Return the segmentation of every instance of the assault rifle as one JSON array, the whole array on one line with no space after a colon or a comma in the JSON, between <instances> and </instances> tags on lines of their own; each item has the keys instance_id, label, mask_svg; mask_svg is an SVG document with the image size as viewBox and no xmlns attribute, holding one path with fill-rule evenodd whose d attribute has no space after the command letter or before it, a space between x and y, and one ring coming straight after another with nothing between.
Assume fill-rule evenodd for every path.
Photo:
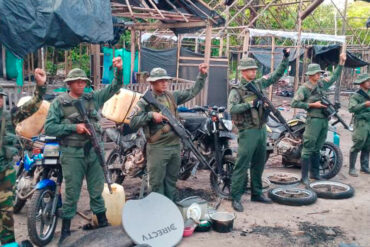
<instances>
[{"instance_id":1,"label":"assault rifle","mask_svg":"<svg viewBox=\"0 0 370 247\"><path fill-rule=\"evenodd\" d=\"M165 106L159 103L153 96L151 90L147 90L142 97L147 103L152 105L158 109L161 113L163 115L168 118L168 123L172 128L178 137L180 137L185 147L190 149L196 157L200 163L204 166L207 166L217 177L217 173L214 170L208 163L205 159L204 157L194 145L192 141L192 137L190 133L186 130L180 121L174 117L170 110Z\"/></svg>"},{"instance_id":2,"label":"assault rifle","mask_svg":"<svg viewBox=\"0 0 370 247\"><path fill-rule=\"evenodd\" d=\"M85 107L82 100L75 100L74 105L77 109L79 113L82 118L84 123L91 134L89 137L93 147L98 157L99 162L103 169L105 179L107 183L110 194L112 194L112 190L111 185L112 183L109 171L106 165L105 165L103 152L99 144L98 138L94 127L91 123L87 115Z\"/></svg>"},{"instance_id":3,"label":"assault rifle","mask_svg":"<svg viewBox=\"0 0 370 247\"><path fill-rule=\"evenodd\" d=\"M329 119L334 116L337 120L332 124L333 126L339 123L341 123L345 129L352 131L352 130L344 121L338 114L339 107L337 104L337 106L331 103L329 99L324 95L322 95L321 98L321 103L327 107L322 109L324 113Z\"/></svg>"},{"instance_id":4,"label":"assault rifle","mask_svg":"<svg viewBox=\"0 0 370 247\"><path fill-rule=\"evenodd\" d=\"M278 119L280 123L282 123L285 128L286 128L290 135L294 136L294 134L285 119L281 114L279 110L277 110L270 100L258 89L256 87L253 83L247 83L245 86L245 88L255 94L260 101L262 101L263 106L266 103L268 106L267 114L268 116L270 110L274 116Z\"/></svg>"}]
</instances>

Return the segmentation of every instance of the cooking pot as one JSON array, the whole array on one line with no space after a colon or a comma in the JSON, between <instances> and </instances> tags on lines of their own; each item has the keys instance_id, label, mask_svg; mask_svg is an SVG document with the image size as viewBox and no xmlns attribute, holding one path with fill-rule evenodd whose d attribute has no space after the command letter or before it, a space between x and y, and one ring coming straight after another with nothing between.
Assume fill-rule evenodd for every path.
<instances>
[{"instance_id":1,"label":"cooking pot","mask_svg":"<svg viewBox=\"0 0 370 247\"><path fill-rule=\"evenodd\" d=\"M213 230L218 231L216 232L224 233L232 231L233 227L234 220L235 218L235 214L230 213L226 212L217 212L211 215L210 216Z\"/></svg>"}]
</instances>

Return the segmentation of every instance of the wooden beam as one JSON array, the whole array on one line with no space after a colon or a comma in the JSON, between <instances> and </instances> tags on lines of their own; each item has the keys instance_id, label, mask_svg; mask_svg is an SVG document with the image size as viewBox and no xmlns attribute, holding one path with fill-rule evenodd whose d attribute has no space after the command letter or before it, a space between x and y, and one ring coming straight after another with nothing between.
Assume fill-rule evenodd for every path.
<instances>
[{"instance_id":1,"label":"wooden beam","mask_svg":"<svg viewBox=\"0 0 370 247\"><path fill-rule=\"evenodd\" d=\"M2 45L2 67L3 73L3 77L6 81L7 76L6 65L6 49L4 45Z\"/></svg>"},{"instance_id":2,"label":"wooden beam","mask_svg":"<svg viewBox=\"0 0 370 247\"><path fill-rule=\"evenodd\" d=\"M182 12L180 12L174 4L168 0L165 0L167 3L168 4L178 13L183 17L186 22L190 22L189 21Z\"/></svg>"},{"instance_id":3,"label":"wooden beam","mask_svg":"<svg viewBox=\"0 0 370 247\"><path fill-rule=\"evenodd\" d=\"M197 21L195 22L181 23L165 24L160 22L156 23L136 23L131 25L129 24L126 26L129 27L133 28L136 30L144 30L163 29L182 28L204 27L206 27L206 22L204 21Z\"/></svg>"},{"instance_id":4,"label":"wooden beam","mask_svg":"<svg viewBox=\"0 0 370 247\"><path fill-rule=\"evenodd\" d=\"M133 18L135 18L130 4L129 1L130 0L125 0L127 6L129 10L130 14Z\"/></svg>"},{"instance_id":5,"label":"wooden beam","mask_svg":"<svg viewBox=\"0 0 370 247\"><path fill-rule=\"evenodd\" d=\"M163 14L161 12L157 7L155 3L151 0L149 0L149 1L158 13L162 18L165 18Z\"/></svg>"},{"instance_id":6,"label":"wooden beam","mask_svg":"<svg viewBox=\"0 0 370 247\"><path fill-rule=\"evenodd\" d=\"M212 26L209 22L208 24L205 32L206 36L205 41L205 46L204 61L208 66L210 70L210 64L211 50L212 32ZM201 103L204 103L206 106L208 103L208 95L209 81L209 77L207 77L204 88L203 93L203 98L204 102Z\"/></svg>"},{"instance_id":7,"label":"wooden beam","mask_svg":"<svg viewBox=\"0 0 370 247\"><path fill-rule=\"evenodd\" d=\"M250 40L250 32L248 31L246 31L244 35L243 45L242 58L247 57L248 57L248 53Z\"/></svg>"},{"instance_id":8,"label":"wooden beam","mask_svg":"<svg viewBox=\"0 0 370 247\"><path fill-rule=\"evenodd\" d=\"M301 41L302 23L301 14L300 14L302 6L302 0L300 2L297 18L298 24L297 26L298 32L296 53L296 67L294 85L294 93L296 93L298 89L299 83L299 76L300 58L300 53ZM297 114L296 113L296 108L294 108L293 115Z\"/></svg>"},{"instance_id":9,"label":"wooden beam","mask_svg":"<svg viewBox=\"0 0 370 247\"><path fill-rule=\"evenodd\" d=\"M325 1L323 0L315 0L312 4L308 6L305 10L300 13L300 17L302 21L309 15L323 2Z\"/></svg>"},{"instance_id":10,"label":"wooden beam","mask_svg":"<svg viewBox=\"0 0 370 247\"><path fill-rule=\"evenodd\" d=\"M181 44L181 40L182 38L180 34L178 35L177 46L177 56L176 60L177 58L176 65L176 78L178 81L179 75L180 63L179 59L180 61L180 56Z\"/></svg>"},{"instance_id":11,"label":"wooden beam","mask_svg":"<svg viewBox=\"0 0 370 247\"><path fill-rule=\"evenodd\" d=\"M274 60L275 44L275 38L273 35L271 38L271 58L270 62L271 66L270 71L272 74L274 70ZM273 87L273 85L270 85L269 90L269 97L270 101L272 101Z\"/></svg>"},{"instance_id":12,"label":"wooden beam","mask_svg":"<svg viewBox=\"0 0 370 247\"><path fill-rule=\"evenodd\" d=\"M130 79L130 84L132 84L132 77L134 69L135 61L135 30L133 29L131 29L131 50L130 48L131 54L131 62Z\"/></svg>"},{"instance_id":13,"label":"wooden beam","mask_svg":"<svg viewBox=\"0 0 370 247\"><path fill-rule=\"evenodd\" d=\"M220 38L219 53L219 57L222 57L223 53L224 39L222 35Z\"/></svg>"},{"instance_id":14,"label":"wooden beam","mask_svg":"<svg viewBox=\"0 0 370 247\"><path fill-rule=\"evenodd\" d=\"M91 51L93 55L93 66L94 64L93 73L94 71L93 77L93 81L95 90L97 90L100 86L101 79L100 62L100 45L98 44L93 44L95 45L91 45Z\"/></svg>"}]
</instances>

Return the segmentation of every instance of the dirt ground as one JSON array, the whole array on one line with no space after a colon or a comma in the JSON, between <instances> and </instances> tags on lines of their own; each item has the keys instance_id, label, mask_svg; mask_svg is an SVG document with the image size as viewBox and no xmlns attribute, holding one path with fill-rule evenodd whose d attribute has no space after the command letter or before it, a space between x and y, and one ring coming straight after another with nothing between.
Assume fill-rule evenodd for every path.
<instances>
[{"instance_id":1,"label":"dirt ground","mask_svg":"<svg viewBox=\"0 0 370 247\"><path fill-rule=\"evenodd\" d=\"M340 146L343 153L344 161L341 172L332 180L346 183L352 185L355 190L355 196L349 199L339 200L318 199L314 205L298 207L277 204L263 205L251 202L248 193L241 199L245 209L243 213L236 213L233 232L223 234L212 231L205 233L196 233L190 237L183 239L179 246L183 247L192 246L206 247L211 246L251 246L255 247L266 246L337 246L341 243L351 243L363 247L370 246L370 175L360 174L359 178L348 177L348 157L351 144L351 133L338 126L337 129L340 134ZM216 199L211 190L209 179L209 171L200 170L195 177L191 177L186 181L179 181L178 186L181 195L199 195L208 200L212 206L216 203ZM280 161L281 157L275 156L268 161L265 171L264 176L278 172L300 173L299 169L289 168L283 168ZM16 240L23 240L28 238L25 207L15 218ZM123 182L127 197L136 195L139 191L140 179L129 179ZM84 186L78 208L85 213L89 213L89 203L86 186ZM81 226L87 222L77 215L72 224L73 234L82 235ZM349 124L351 116L347 111L348 97L342 97L342 108L340 113ZM233 212L230 201L222 201L218 211ZM53 242L48 246L56 246L56 242L59 237L61 221L59 222ZM288 119L294 112L286 106L283 113ZM290 102L291 98L278 98L279 102L285 101Z\"/></svg>"}]
</instances>

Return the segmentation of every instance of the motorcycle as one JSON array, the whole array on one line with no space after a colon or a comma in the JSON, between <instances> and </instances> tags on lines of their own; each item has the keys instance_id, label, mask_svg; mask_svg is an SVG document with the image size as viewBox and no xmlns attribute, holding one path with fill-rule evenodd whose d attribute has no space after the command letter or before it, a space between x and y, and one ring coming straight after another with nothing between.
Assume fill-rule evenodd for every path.
<instances>
[{"instance_id":1,"label":"motorcycle","mask_svg":"<svg viewBox=\"0 0 370 247\"><path fill-rule=\"evenodd\" d=\"M296 115L296 118L286 122L287 124L296 138L292 138L284 124L282 123L272 115L269 116L266 128L267 128L267 160L271 154L282 155L282 163L285 167L296 166L300 167L301 152L303 145L303 135L305 128L305 115ZM331 140L328 138L320 152L321 153L320 164L320 176L326 179L330 179L338 174L343 164L343 156L341 151L338 146L339 144L339 136L336 131L334 126L330 125L329 127L328 136L334 139Z\"/></svg>"},{"instance_id":2,"label":"motorcycle","mask_svg":"<svg viewBox=\"0 0 370 247\"><path fill-rule=\"evenodd\" d=\"M63 181L62 171L59 156L60 158L59 145L55 137L41 136L36 139L44 143L44 145L38 159L34 159L33 164L35 167L35 171L38 169L40 174L38 183L32 188L32 196L28 206L27 215L27 227L29 236L32 242L39 246L45 246L52 240L57 225L58 217L57 210L62 206L61 189L62 179ZM24 162L24 167L26 167L26 162Z\"/></svg>"},{"instance_id":3,"label":"motorcycle","mask_svg":"<svg viewBox=\"0 0 370 247\"><path fill-rule=\"evenodd\" d=\"M196 107L184 112L180 112L179 115L185 129L191 133L193 143L217 174L222 174L222 176L217 176L211 171L210 180L213 191L220 197L229 197L230 192L231 176L232 170L235 163L228 141L236 136L231 132L232 128L232 123L229 116L224 107L213 107L210 109L203 107ZM112 175L112 181L121 184L126 176L146 178L146 174L145 145L146 141L142 130L133 133L126 124L119 130L110 128L106 130L106 135L117 145L107 158L108 167ZM188 149L181 148L181 164L178 176L179 180L186 180L199 169L200 163L192 152ZM143 187L143 183L140 194L142 197ZM123 130L128 131L123 134Z\"/></svg>"}]
</instances>

